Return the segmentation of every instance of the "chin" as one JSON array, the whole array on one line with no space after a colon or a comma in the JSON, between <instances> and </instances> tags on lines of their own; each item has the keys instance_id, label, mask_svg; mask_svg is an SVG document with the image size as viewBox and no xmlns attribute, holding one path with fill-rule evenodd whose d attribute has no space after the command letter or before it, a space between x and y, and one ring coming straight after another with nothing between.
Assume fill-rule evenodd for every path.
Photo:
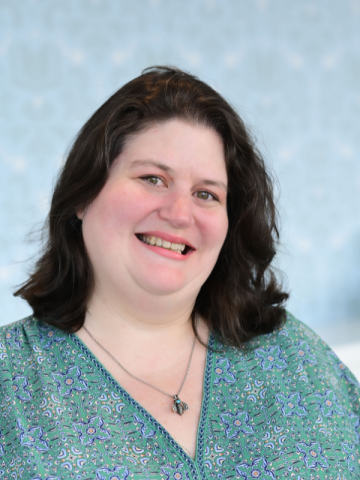
<instances>
[{"instance_id":1,"label":"chin","mask_svg":"<svg viewBox=\"0 0 360 480\"><path fill-rule=\"evenodd\" d=\"M201 285L198 277L196 280L196 285L194 277L190 279L183 276L185 275L179 275L179 272L172 272L172 274L166 273L168 274L160 275L159 269L157 273L152 275L151 278L144 278L138 279L138 284L146 291L150 294L159 295L168 295L175 294L180 291L184 290L188 287L191 287L192 292L198 288L198 290L200 289L202 284L206 279L202 279Z\"/></svg>"},{"instance_id":2,"label":"chin","mask_svg":"<svg viewBox=\"0 0 360 480\"><path fill-rule=\"evenodd\" d=\"M162 281L158 281L148 282L139 282L142 286L144 290L151 294L158 295L170 295L175 293L181 290L186 286L186 282L180 282Z\"/></svg>"}]
</instances>

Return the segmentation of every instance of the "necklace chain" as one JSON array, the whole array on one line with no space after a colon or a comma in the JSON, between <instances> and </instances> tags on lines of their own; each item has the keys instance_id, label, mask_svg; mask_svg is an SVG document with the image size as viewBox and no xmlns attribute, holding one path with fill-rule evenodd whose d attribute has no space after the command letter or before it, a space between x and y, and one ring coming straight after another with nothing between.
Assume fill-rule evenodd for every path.
<instances>
[{"instance_id":1,"label":"necklace chain","mask_svg":"<svg viewBox=\"0 0 360 480\"><path fill-rule=\"evenodd\" d=\"M194 350L196 341L196 334L195 336L188 365L183 381L177 394L173 395L166 392L160 388L146 381L141 379L133 374L122 365L103 345L96 339L94 337L84 325L83 327L89 335L95 342L98 345L128 374L135 379L161 392L162 393L175 399L177 399L182 389L188 374L193 355ZM197 315L196 328L198 327L199 318Z\"/></svg>"}]
</instances>

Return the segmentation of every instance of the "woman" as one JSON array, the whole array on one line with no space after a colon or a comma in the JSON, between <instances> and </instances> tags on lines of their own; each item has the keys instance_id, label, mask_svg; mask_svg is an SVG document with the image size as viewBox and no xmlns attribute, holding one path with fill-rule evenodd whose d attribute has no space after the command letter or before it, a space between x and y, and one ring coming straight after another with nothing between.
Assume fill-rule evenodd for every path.
<instances>
[{"instance_id":1,"label":"woman","mask_svg":"<svg viewBox=\"0 0 360 480\"><path fill-rule=\"evenodd\" d=\"M220 95L198 79L177 69L161 67L149 69L120 89L89 119L78 135L57 182L48 219L48 243L29 280L15 293L30 304L35 315L2 329L1 352L2 365L1 478L46 479L88 479L333 478L358 478L359 411L360 389L354 377L321 340L283 309L287 296L270 269L278 237L271 179L240 118Z\"/></svg>"}]
</instances>

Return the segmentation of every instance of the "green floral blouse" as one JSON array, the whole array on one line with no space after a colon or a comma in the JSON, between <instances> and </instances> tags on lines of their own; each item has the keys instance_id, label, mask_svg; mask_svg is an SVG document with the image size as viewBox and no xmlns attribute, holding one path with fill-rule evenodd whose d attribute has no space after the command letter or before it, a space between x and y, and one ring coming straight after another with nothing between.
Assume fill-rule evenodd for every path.
<instances>
[{"instance_id":1,"label":"green floral blouse","mask_svg":"<svg viewBox=\"0 0 360 480\"><path fill-rule=\"evenodd\" d=\"M72 479L121 480L125 479L182 480L229 479L251 480L290 479L359 479L360 386L355 378L323 341L301 322L289 315L283 329L251 340L244 349L225 347L210 335L210 345L215 351L209 349L204 377L202 410L197 435L196 460L191 459L160 424L119 385L76 335L68 334L30 317L0 329L1 398L0 411L0 479L49 480Z\"/></svg>"}]
</instances>

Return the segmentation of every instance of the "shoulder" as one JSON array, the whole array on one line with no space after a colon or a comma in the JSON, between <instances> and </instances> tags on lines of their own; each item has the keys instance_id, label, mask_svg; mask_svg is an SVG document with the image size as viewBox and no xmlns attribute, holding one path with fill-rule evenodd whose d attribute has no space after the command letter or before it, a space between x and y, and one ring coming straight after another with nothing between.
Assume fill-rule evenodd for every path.
<instances>
[{"instance_id":1,"label":"shoulder","mask_svg":"<svg viewBox=\"0 0 360 480\"><path fill-rule=\"evenodd\" d=\"M288 312L286 320L281 328L267 334L259 336L246 343L241 350L231 347L225 348L221 356L226 357L228 362L244 372L248 371L258 379L278 385L280 390L290 389L296 391L303 390L304 385L309 393L325 396L330 395L347 405L350 410L360 415L360 384L352 373L337 356L333 350L309 327Z\"/></svg>"},{"instance_id":2,"label":"shoulder","mask_svg":"<svg viewBox=\"0 0 360 480\"><path fill-rule=\"evenodd\" d=\"M39 322L34 316L30 316L25 318L9 324L0 327L0 342L15 350L25 346L29 341L30 338L39 336Z\"/></svg>"},{"instance_id":3,"label":"shoulder","mask_svg":"<svg viewBox=\"0 0 360 480\"><path fill-rule=\"evenodd\" d=\"M305 341L309 347L316 349L320 348L321 351L329 349L328 345L309 327L290 313L286 311L286 318L282 327L273 331L272 333L258 337L256 340L261 344L276 342L285 346L291 343L303 342Z\"/></svg>"},{"instance_id":4,"label":"shoulder","mask_svg":"<svg viewBox=\"0 0 360 480\"><path fill-rule=\"evenodd\" d=\"M20 320L0 327L0 344L2 349L14 350L18 350L27 343L27 336L26 332L34 330L36 319L31 316Z\"/></svg>"},{"instance_id":5,"label":"shoulder","mask_svg":"<svg viewBox=\"0 0 360 480\"><path fill-rule=\"evenodd\" d=\"M327 362L334 363L334 359L338 360L335 354L325 341L320 338L311 328L288 312L286 312L286 318L282 327L268 334L262 335L250 341L246 346L251 349L270 347L276 345L283 349L283 353L286 354L286 351L296 346L299 354L305 362L310 363L316 359L314 358Z\"/></svg>"},{"instance_id":6,"label":"shoulder","mask_svg":"<svg viewBox=\"0 0 360 480\"><path fill-rule=\"evenodd\" d=\"M250 461L256 455L273 466L283 479L284 467L277 463L281 453L295 461L299 478L308 478L309 468L316 468L323 478L341 478L337 475L348 470L355 479L357 465L352 463L360 442L360 386L356 379L326 343L302 322L288 314L282 327L268 334L256 337L240 348L220 346L220 350L216 357L213 379L214 412L218 408L221 423L217 431L223 430L226 438L250 434L261 440L255 453L249 451ZM246 460L236 467L248 467ZM234 425L240 426L235 430ZM236 425L234 420L236 411Z\"/></svg>"},{"instance_id":7,"label":"shoulder","mask_svg":"<svg viewBox=\"0 0 360 480\"><path fill-rule=\"evenodd\" d=\"M0 328L0 374L1 384L3 385L13 377L13 372L18 369L18 365L23 364L25 357L29 362L33 352L33 343L38 344L37 336L37 322L34 317L31 316L1 327Z\"/></svg>"},{"instance_id":8,"label":"shoulder","mask_svg":"<svg viewBox=\"0 0 360 480\"><path fill-rule=\"evenodd\" d=\"M333 354L329 346L309 327L286 311L286 318L282 327L274 330L273 332L255 337L246 343L239 350L232 346L227 350L229 354L238 355L240 352L246 355L255 354L257 357L263 351L269 351L277 352L283 356L288 355L290 351L294 353L294 347L298 347L299 355L303 356L304 360L310 362L314 360L313 355L319 357L324 356L327 358Z\"/></svg>"},{"instance_id":9,"label":"shoulder","mask_svg":"<svg viewBox=\"0 0 360 480\"><path fill-rule=\"evenodd\" d=\"M15 329L22 329L24 325L29 326L34 325L37 321L35 317L36 316L31 315L31 316L26 317L17 321L4 325L0 326L0 337L7 333L9 331L11 331Z\"/></svg>"},{"instance_id":10,"label":"shoulder","mask_svg":"<svg viewBox=\"0 0 360 480\"><path fill-rule=\"evenodd\" d=\"M289 313L287 311L287 316L286 321L282 329L276 331L271 334L276 341L285 348L291 346L297 347L297 361L301 361L304 364L313 365L314 372L317 377L326 378L332 383L346 382L355 385L360 388L360 384L353 375L324 340L323 340L309 327Z\"/></svg>"},{"instance_id":11,"label":"shoulder","mask_svg":"<svg viewBox=\"0 0 360 480\"><path fill-rule=\"evenodd\" d=\"M65 338L66 333L39 320L34 316L30 316L23 319L4 326L0 326L0 360L4 362L7 360L14 361L19 357L23 358L27 354L33 354L49 347L55 341L60 341Z\"/></svg>"},{"instance_id":12,"label":"shoulder","mask_svg":"<svg viewBox=\"0 0 360 480\"><path fill-rule=\"evenodd\" d=\"M28 400L33 398L33 390L37 384L43 382L45 377L50 379L54 364L54 360L59 358L61 349L67 336L66 333L50 325L39 320L32 315L16 322L0 327L0 397L11 399L17 404L18 400Z\"/></svg>"},{"instance_id":13,"label":"shoulder","mask_svg":"<svg viewBox=\"0 0 360 480\"><path fill-rule=\"evenodd\" d=\"M263 335L255 339L249 343L249 347L261 358L263 352L273 352L286 360L287 367L291 368L295 368L298 373L302 371L319 380L327 381L333 384L338 384L345 381L356 385L360 387L359 383L326 342L321 339L312 329L288 312L286 315L286 320L282 328L278 329L267 335Z\"/></svg>"},{"instance_id":14,"label":"shoulder","mask_svg":"<svg viewBox=\"0 0 360 480\"><path fill-rule=\"evenodd\" d=\"M278 336L283 336L287 337L292 341L298 342L301 341L306 341L310 347L318 349L319 347L321 351L325 350L329 350L330 348L311 328L288 312L286 312L286 319L284 324L282 328L274 331L271 335Z\"/></svg>"}]
</instances>

